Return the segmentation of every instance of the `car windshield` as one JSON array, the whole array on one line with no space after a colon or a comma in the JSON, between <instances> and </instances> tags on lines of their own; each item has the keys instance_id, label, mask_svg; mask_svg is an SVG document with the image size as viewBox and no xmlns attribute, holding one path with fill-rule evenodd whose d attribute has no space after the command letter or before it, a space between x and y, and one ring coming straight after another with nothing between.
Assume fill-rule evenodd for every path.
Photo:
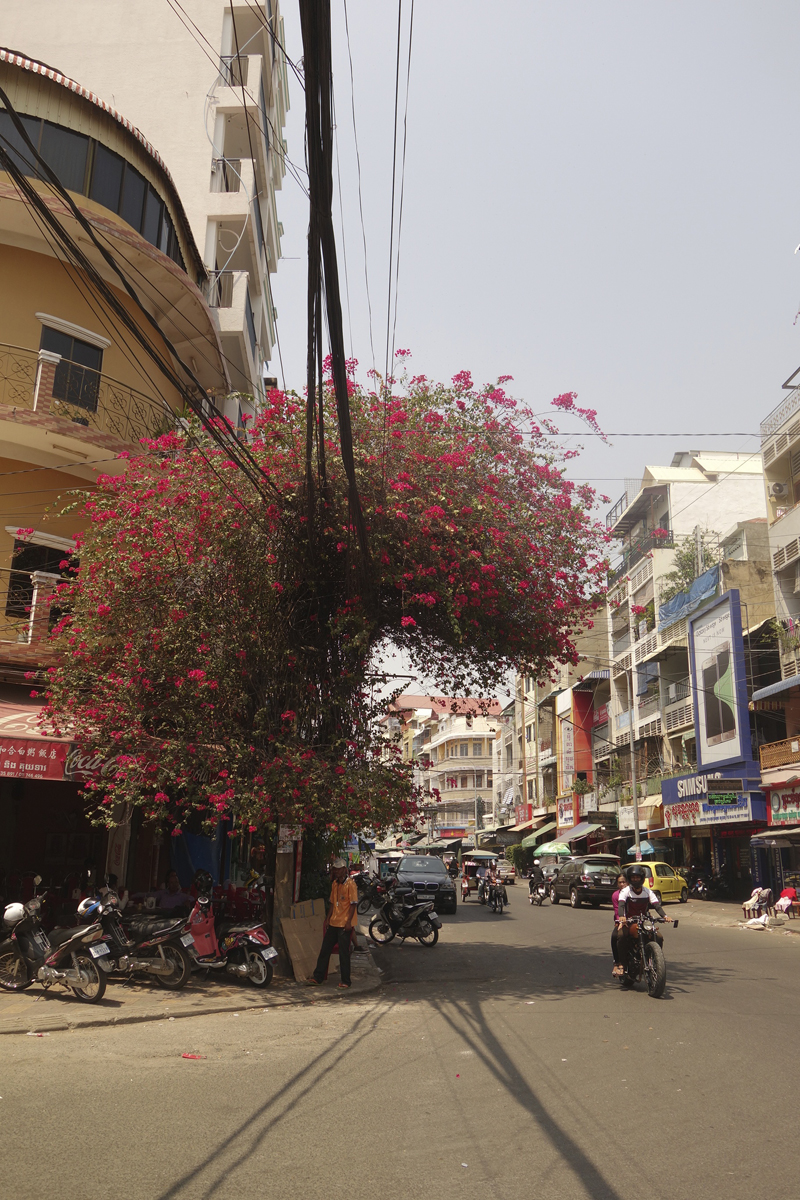
<instances>
[{"instance_id":1,"label":"car windshield","mask_svg":"<svg viewBox=\"0 0 800 1200\"><path fill-rule=\"evenodd\" d=\"M617 872L616 865L609 863L585 863L583 869L585 874L613 877L615 880Z\"/></svg>"},{"instance_id":2,"label":"car windshield","mask_svg":"<svg viewBox=\"0 0 800 1200\"><path fill-rule=\"evenodd\" d=\"M446 874L446 870L442 862L438 859L425 856L411 856L403 859L400 864L398 869L398 873L411 873Z\"/></svg>"}]
</instances>

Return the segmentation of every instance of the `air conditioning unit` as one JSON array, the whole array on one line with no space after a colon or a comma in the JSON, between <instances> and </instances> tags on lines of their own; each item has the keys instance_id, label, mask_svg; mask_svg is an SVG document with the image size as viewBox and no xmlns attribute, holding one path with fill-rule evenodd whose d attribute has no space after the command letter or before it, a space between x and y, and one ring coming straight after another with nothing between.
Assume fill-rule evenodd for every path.
<instances>
[{"instance_id":1,"label":"air conditioning unit","mask_svg":"<svg viewBox=\"0 0 800 1200\"><path fill-rule=\"evenodd\" d=\"M788 492L787 484L780 482L776 482L770 485L770 494L776 498L782 498L786 496Z\"/></svg>"}]
</instances>

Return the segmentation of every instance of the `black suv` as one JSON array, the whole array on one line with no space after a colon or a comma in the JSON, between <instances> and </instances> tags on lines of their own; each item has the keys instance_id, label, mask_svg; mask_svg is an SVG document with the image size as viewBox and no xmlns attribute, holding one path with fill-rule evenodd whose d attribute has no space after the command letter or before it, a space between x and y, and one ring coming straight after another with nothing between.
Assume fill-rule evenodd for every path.
<instances>
[{"instance_id":1,"label":"black suv","mask_svg":"<svg viewBox=\"0 0 800 1200\"><path fill-rule=\"evenodd\" d=\"M457 913L457 897L456 888L441 859L432 855L406 855L399 861L396 873L398 888L414 888L418 900L433 900L436 912Z\"/></svg>"},{"instance_id":2,"label":"black suv","mask_svg":"<svg viewBox=\"0 0 800 1200\"><path fill-rule=\"evenodd\" d=\"M594 907L599 907L601 903L611 903L612 894L616 889L616 881L621 869L619 859L611 855L589 855L573 858L565 862L550 883L550 899L552 904L557 904L560 899L568 899L572 908L579 908L584 901L588 902Z\"/></svg>"}]
</instances>

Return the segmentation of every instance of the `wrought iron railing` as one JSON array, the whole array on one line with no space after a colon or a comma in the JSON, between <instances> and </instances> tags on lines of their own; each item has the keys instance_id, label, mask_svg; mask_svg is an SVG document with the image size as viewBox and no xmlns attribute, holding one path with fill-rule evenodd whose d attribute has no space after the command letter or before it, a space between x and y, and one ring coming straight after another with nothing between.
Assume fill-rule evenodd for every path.
<instances>
[{"instance_id":1,"label":"wrought iron railing","mask_svg":"<svg viewBox=\"0 0 800 1200\"><path fill-rule=\"evenodd\" d=\"M630 571L635 564L654 549L661 548L670 548L674 546L673 534L671 530L662 529L659 536L649 533L635 540L624 550L621 561L609 572L608 579L609 588L624 574Z\"/></svg>"},{"instance_id":2,"label":"wrought iron railing","mask_svg":"<svg viewBox=\"0 0 800 1200\"><path fill-rule=\"evenodd\" d=\"M85 403L77 403L49 394L40 386L35 411L56 416L92 431L107 433L127 443L138 443L141 439L156 436L174 426L175 418L165 401L155 400L106 375L98 374L89 389L84 388L76 392L67 389L66 395L82 399ZM0 405L33 411L39 360L35 350L0 343Z\"/></svg>"}]
</instances>

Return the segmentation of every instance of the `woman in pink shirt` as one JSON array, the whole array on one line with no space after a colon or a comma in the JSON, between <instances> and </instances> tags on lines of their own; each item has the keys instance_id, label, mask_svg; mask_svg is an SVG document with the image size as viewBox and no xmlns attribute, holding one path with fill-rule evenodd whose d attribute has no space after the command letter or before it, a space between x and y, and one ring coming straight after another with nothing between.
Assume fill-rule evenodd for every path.
<instances>
[{"instance_id":1,"label":"woman in pink shirt","mask_svg":"<svg viewBox=\"0 0 800 1200\"><path fill-rule=\"evenodd\" d=\"M614 928L611 935L611 946L614 963L612 971L612 976L620 976L622 973L622 966L619 959L618 948L619 914L619 899L620 891L625 887L627 882L624 874L620 873L617 878L616 885L616 889L612 895L612 904L614 912Z\"/></svg>"}]
</instances>

